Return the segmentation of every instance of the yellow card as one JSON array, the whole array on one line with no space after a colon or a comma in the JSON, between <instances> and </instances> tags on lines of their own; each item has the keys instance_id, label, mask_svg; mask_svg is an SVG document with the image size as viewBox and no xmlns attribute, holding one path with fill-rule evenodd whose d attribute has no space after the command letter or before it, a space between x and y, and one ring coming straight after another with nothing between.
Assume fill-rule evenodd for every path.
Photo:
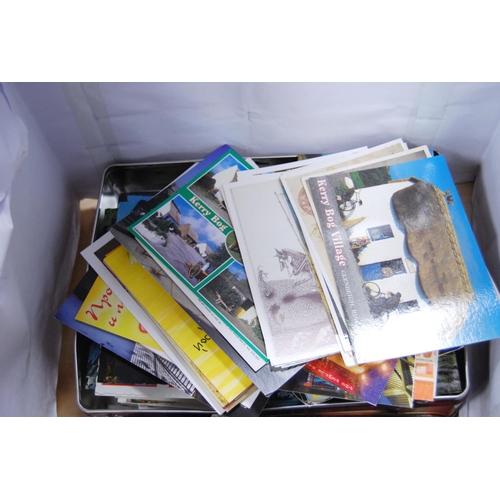
<instances>
[{"instance_id":1,"label":"yellow card","mask_svg":"<svg viewBox=\"0 0 500 500\"><path fill-rule=\"evenodd\" d=\"M161 347L157 343L149 334L100 277L97 277L91 289L82 304L82 306L75 317L77 320L141 344L147 347L162 351Z\"/></svg>"}]
</instances>

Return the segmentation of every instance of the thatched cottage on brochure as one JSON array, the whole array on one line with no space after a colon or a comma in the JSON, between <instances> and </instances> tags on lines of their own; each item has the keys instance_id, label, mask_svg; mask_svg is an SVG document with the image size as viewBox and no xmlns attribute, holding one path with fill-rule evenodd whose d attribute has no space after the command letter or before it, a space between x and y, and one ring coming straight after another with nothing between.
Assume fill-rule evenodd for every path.
<instances>
[{"instance_id":1,"label":"thatched cottage on brochure","mask_svg":"<svg viewBox=\"0 0 500 500\"><path fill-rule=\"evenodd\" d=\"M424 308L434 302L462 294L472 297L472 289L448 209L449 200L443 192L430 183L412 177L404 180L390 181L385 184L360 189L358 193L361 202L344 222L352 249L356 254L363 281L377 284L382 293L401 293L400 311L411 307Z\"/></svg>"}]
</instances>

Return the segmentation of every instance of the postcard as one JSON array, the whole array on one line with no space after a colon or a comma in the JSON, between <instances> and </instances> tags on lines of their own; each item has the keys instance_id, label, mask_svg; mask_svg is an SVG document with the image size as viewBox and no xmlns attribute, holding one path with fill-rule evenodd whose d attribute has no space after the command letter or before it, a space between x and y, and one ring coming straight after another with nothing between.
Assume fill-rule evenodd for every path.
<instances>
[{"instance_id":1,"label":"postcard","mask_svg":"<svg viewBox=\"0 0 500 500\"><path fill-rule=\"evenodd\" d=\"M352 346L358 364L460 346L500 337L500 304L497 291L488 272L444 157L435 156L430 158L366 170L347 170L305 178L310 194L310 204L314 208L335 282L338 288ZM353 185L362 203L346 204L346 195Z\"/></svg>"},{"instance_id":2,"label":"postcard","mask_svg":"<svg viewBox=\"0 0 500 500\"><path fill-rule=\"evenodd\" d=\"M228 184L223 187L227 204L257 311L266 345L266 351L272 366L279 368L296 365L339 351L337 335L316 274L290 210L279 179L279 173L248 178L244 181Z\"/></svg>"},{"instance_id":3,"label":"postcard","mask_svg":"<svg viewBox=\"0 0 500 500\"><path fill-rule=\"evenodd\" d=\"M310 204L306 192L307 186L303 185L302 180L304 176L313 175L323 172L330 172L336 170L359 169L372 168L410 161L431 156L426 146L396 153L397 149L403 147L400 143L392 144L388 147L377 147L365 154L357 155L350 160L320 168L316 166L305 167L299 171L283 174L281 181L296 216L303 235L314 261L318 263L319 272L325 276L325 282L329 287L329 291L336 306L336 310L340 315L341 324L336 327L341 330L345 324L345 319L340 302L340 298L328 262L323 243L321 231L319 229L313 209ZM351 218L352 223L355 223L355 219Z\"/></svg>"},{"instance_id":4,"label":"postcard","mask_svg":"<svg viewBox=\"0 0 500 500\"><path fill-rule=\"evenodd\" d=\"M238 171L254 168L228 146L223 146L196 165L187 182L184 174L176 183L176 190L167 198L161 193L150 201L148 207L154 205L147 213L129 225L128 229L146 250L182 291L189 297L256 372L268 362L263 336L236 239L226 208L221 186L235 180ZM155 205L155 200L162 201Z\"/></svg>"}]
</instances>

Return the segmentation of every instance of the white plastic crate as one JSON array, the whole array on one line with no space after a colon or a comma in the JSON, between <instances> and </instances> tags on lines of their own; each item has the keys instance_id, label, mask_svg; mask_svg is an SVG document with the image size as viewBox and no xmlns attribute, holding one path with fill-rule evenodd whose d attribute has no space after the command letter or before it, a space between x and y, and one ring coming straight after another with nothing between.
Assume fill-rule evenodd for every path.
<instances>
[{"instance_id":1,"label":"white plastic crate","mask_svg":"<svg viewBox=\"0 0 500 500\"><path fill-rule=\"evenodd\" d=\"M65 298L76 253L78 230L78 203L83 197L98 198L103 174L107 166L118 163L155 162L201 158L221 144L228 143L244 156L279 156L305 153L328 153L366 145L373 146L401 136L412 147L425 144L444 155L457 183L474 181L473 227L493 278L500 284L498 220L500 176L497 167L500 156L500 84L492 83L262 84L252 83L168 84L136 83L5 83L0 89L1 160L0 225L1 236L0 329L1 342L0 415L55 415L57 374L61 327L53 314ZM500 415L500 374L494 369L500 357L498 341L469 348L469 394L461 415Z\"/></svg>"}]
</instances>

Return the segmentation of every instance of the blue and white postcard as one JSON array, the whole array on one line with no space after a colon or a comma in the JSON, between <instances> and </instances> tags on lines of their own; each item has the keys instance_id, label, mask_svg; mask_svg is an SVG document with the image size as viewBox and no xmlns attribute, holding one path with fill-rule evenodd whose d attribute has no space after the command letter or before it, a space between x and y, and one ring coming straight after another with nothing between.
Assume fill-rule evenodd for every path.
<instances>
[{"instance_id":1,"label":"blue and white postcard","mask_svg":"<svg viewBox=\"0 0 500 500\"><path fill-rule=\"evenodd\" d=\"M347 170L305 178L311 203L314 207L340 297L356 359L360 363L395 358L500 338L500 305L498 294L484 261L444 157L434 157L391 166L362 170Z\"/></svg>"}]
</instances>

